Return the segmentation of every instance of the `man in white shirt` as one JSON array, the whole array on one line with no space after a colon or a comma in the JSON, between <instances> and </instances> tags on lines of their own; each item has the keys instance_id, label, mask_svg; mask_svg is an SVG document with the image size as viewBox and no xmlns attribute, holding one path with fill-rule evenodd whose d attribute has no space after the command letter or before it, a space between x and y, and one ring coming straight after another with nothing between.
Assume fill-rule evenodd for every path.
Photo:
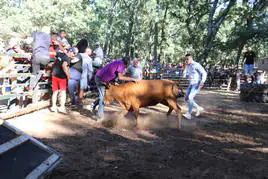
<instances>
[{"instance_id":1,"label":"man in white shirt","mask_svg":"<svg viewBox=\"0 0 268 179\"><path fill-rule=\"evenodd\" d=\"M191 119L191 115L193 107L195 107L197 111L195 116L199 116L202 111L203 113L204 109L202 107L197 104L194 100L194 98L197 93L204 85L207 75L207 73L203 67L198 63L193 60L191 55L189 54L187 54L185 59L186 63L186 75L187 75L189 79L189 83L190 83L188 87L185 95L185 99L188 103L188 112L182 115L186 118L189 119Z\"/></svg>"},{"instance_id":2,"label":"man in white shirt","mask_svg":"<svg viewBox=\"0 0 268 179\"><path fill-rule=\"evenodd\" d=\"M93 66L98 68L102 66L103 64L104 53L102 48L101 47L101 46L100 42L98 42L94 45L97 47L93 52L93 53L95 57L94 56Z\"/></svg>"}]
</instances>

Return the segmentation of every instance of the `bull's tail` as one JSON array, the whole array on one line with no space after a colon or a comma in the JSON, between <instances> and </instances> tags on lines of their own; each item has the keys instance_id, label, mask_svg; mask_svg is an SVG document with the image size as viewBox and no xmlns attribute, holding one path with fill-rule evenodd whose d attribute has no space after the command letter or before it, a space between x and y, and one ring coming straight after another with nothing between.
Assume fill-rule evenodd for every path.
<instances>
[{"instance_id":1,"label":"bull's tail","mask_svg":"<svg viewBox=\"0 0 268 179\"><path fill-rule=\"evenodd\" d=\"M178 84L173 84L172 88L172 92L175 97L177 98L184 97L184 93L182 89L183 88L180 88Z\"/></svg>"}]
</instances>

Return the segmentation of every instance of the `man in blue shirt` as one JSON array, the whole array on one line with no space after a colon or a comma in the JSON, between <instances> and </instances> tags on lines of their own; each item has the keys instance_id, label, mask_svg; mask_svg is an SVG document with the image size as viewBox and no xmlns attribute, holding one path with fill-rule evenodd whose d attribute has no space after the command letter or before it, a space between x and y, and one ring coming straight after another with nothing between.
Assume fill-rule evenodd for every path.
<instances>
[{"instance_id":1,"label":"man in blue shirt","mask_svg":"<svg viewBox=\"0 0 268 179\"><path fill-rule=\"evenodd\" d=\"M196 109L196 116L199 116L202 111L203 113L204 109L202 107L197 104L194 100L194 98L197 93L204 85L207 75L207 73L203 67L198 63L193 60L191 55L189 54L187 54L185 59L186 63L186 75L187 75L189 79L189 83L190 83L188 87L185 95L185 99L188 103L188 112L182 115L186 118L189 119L191 119L191 115L193 107L197 108Z\"/></svg>"},{"instance_id":2,"label":"man in blue shirt","mask_svg":"<svg viewBox=\"0 0 268 179\"><path fill-rule=\"evenodd\" d=\"M126 70L127 71L127 75L132 78L142 80L143 76L142 75L142 69L140 65L139 66L139 61L136 57L133 61L133 64L129 66Z\"/></svg>"}]
</instances>

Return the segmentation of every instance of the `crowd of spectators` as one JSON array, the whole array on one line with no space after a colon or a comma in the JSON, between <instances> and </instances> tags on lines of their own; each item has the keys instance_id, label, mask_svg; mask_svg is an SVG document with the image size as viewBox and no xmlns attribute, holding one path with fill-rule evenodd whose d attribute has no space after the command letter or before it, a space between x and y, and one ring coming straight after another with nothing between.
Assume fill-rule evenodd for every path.
<instances>
[{"instance_id":1,"label":"crowd of spectators","mask_svg":"<svg viewBox=\"0 0 268 179\"><path fill-rule=\"evenodd\" d=\"M178 62L177 64L171 63L167 63L153 62L147 61L145 64L144 69L145 73L156 73L173 74L182 77L186 75L186 69L185 64L184 66L182 62Z\"/></svg>"}]
</instances>

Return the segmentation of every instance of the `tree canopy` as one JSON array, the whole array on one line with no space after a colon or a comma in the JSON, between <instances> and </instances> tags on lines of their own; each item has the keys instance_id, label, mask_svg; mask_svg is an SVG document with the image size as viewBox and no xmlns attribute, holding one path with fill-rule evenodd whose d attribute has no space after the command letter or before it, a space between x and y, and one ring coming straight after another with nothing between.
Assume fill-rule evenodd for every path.
<instances>
[{"instance_id":1,"label":"tree canopy","mask_svg":"<svg viewBox=\"0 0 268 179\"><path fill-rule=\"evenodd\" d=\"M105 53L115 58L126 55L140 57L152 60L160 60L164 62L176 62L185 56L186 53L191 53L196 61L199 61L207 66L237 66L243 63L242 54L247 46L251 46L254 51L261 57L268 56L268 2L265 0L216 0L212 1L208 0L150 0L146 1L142 0L30 0L6 0L0 2L1 7L0 16L1 36L6 37L12 32L28 35L37 30L44 25L48 25L52 27L52 31L56 32L62 29L66 30L70 42L74 44L82 38L87 38L91 46L98 41L103 43Z\"/></svg>"}]
</instances>

